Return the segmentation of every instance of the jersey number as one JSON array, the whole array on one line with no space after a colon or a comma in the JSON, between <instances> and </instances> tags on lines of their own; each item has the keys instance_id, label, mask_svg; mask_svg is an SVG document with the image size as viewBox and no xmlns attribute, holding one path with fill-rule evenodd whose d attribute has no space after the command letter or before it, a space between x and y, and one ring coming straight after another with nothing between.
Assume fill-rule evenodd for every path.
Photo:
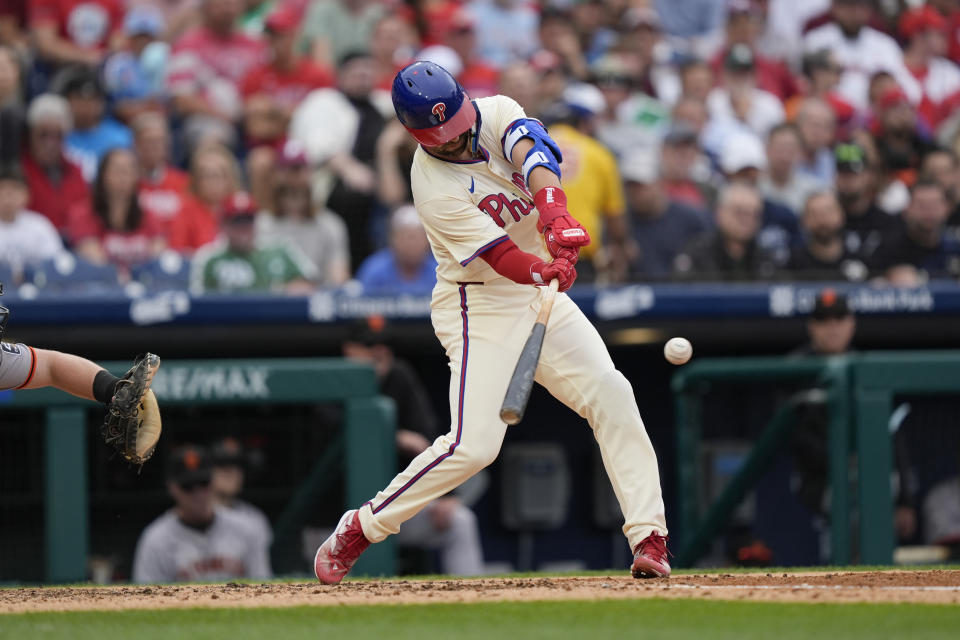
<instances>
[{"instance_id":1,"label":"jersey number","mask_svg":"<svg viewBox=\"0 0 960 640\"><path fill-rule=\"evenodd\" d=\"M509 211L514 221L519 222L523 216L527 216L533 208L533 204L520 199L510 200L504 193L487 195L479 204L478 208L491 217L496 224L501 228L505 228L506 222L501 215L505 210Z\"/></svg>"},{"instance_id":2,"label":"jersey number","mask_svg":"<svg viewBox=\"0 0 960 640\"><path fill-rule=\"evenodd\" d=\"M0 342L0 350L4 351L13 355L20 355L21 352L19 346L9 343L4 342Z\"/></svg>"}]
</instances>

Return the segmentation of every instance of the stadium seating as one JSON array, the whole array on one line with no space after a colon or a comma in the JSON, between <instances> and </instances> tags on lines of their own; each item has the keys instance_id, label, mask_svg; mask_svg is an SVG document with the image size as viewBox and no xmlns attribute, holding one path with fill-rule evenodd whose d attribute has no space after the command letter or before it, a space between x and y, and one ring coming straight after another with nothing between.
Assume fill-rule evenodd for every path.
<instances>
[{"instance_id":1,"label":"stadium seating","mask_svg":"<svg viewBox=\"0 0 960 640\"><path fill-rule=\"evenodd\" d=\"M119 279L117 269L110 265L97 265L82 259L71 253L65 252L55 258L45 261L30 271L28 282L37 287L40 292L54 293L93 294L105 294L119 290Z\"/></svg>"},{"instance_id":2,"label":"stadium seating","mask_svg":"<svg viewBox=\"0 0 960 640\"><path fill-rule=\"evenodd\" d=\"M187 290L190 270L190 262L180 254L172 251L167 251L154 260L135 267L131 270L131 275L134 281L141 283L149 291Z\"/></svg>"}]
</instances>

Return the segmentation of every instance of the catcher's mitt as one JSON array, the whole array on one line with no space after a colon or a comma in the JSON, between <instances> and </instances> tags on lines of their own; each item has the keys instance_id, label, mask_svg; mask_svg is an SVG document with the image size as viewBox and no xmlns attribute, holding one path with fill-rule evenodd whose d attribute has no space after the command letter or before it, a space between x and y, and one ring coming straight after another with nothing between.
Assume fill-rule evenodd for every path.
<instances>
[{"instance_id":1,"label":"catcher's mitt","mask_svg":"<svg viewBox=\"0 0 960 640\"><path fill-rule=\"evenodd\" d=\"M161 434L161 419L157 402L153 391L149 388L152 380L160 364L160 358L153 354L148 353L136 360L133 366L117 383L114 395L107 407L105 419L101 429L101 433L107 444L112 446L129 462L143 465L153 454Z\"/></svg>"}]
</instances>

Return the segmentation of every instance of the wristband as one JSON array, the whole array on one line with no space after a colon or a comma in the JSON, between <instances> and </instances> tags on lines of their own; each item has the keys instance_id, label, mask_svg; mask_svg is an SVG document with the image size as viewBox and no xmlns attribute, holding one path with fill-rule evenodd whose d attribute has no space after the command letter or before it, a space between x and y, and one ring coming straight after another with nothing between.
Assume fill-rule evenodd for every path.
<instances>
[{"instance_id":1,"label":"wristband","mask_svg":"<svg viewBox=\"0 0 960 640\"><path fill-rule=\"evenodd\" d=\"M567 199L564 191L559 187L548 186L541 189L534 194L534 203L539 213L539 228L541 229L557 218L564 215L569 215L567 211Z\"/></svg>"}]
</instances>

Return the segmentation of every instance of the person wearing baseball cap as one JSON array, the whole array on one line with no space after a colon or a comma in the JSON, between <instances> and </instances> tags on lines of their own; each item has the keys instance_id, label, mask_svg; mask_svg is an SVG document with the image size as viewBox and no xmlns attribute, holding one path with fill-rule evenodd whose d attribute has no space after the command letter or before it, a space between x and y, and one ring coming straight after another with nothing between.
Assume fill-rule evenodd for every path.
<instances>
[{"instance_id":1,"label":"person wearing baseball cap","mask_svg":"<svg viewBox=\"0 0 960 640\"><path fill-rule=\"evenodd\" d=\"M548 107L542 115L551 136L566 156L577 161L568 163L562 183L570 210L577 212L578 219L592 237L605 237L601 263L593 263L594 256L598 255L594 244L580 250L580 274L583 279L593 277L587 270L593 267L615 280L622 279L626 272L626 244L628 235L624 214L625 209L623 188L618 175L616 157L594 137L598 119L607 107L602 92L592 84L572 83L564 90L561 101Z\"/></svg>"},{"instance_id":2,"label":"person wearing baseball cap","mask_svg":"<svg viewBox=\"0 0 960 640\"><path fill-rule=\"evenodd\" d=\"M829 429L829 417L821 401L799 406L799 420L791 442L791 451L796 475L791 484L796 497L814 516L814 528L825 530L827 526L825 518L829 513L828 490L829 485L828 470L824 461L829 459L828 437ZM822 356L841 356L854 352L853 341L857 326L855 310L849 298L841 291L828 287L818 292L806 321L807 341L788 355L795 357ZM910 458L903 430L899 427L893 435L894 465L898 478L893 525L900 541L909 540L916 532L916 509L913 501L917 491L911 470Z\"/></svg>"},{"instance_id":3,"label":"person wearing baseball cap","mask_svg":"<svg viewBox=\"0 0 960 640\"><path fill-rule=\"evenodd\" d=\"M209 488L211 477L210 459L207 451L201 447L187 445L172 452L167 461L166 468L166 475L167 481L184 491L191 492L197 489ZM212 518L212 505L198 509L187 509L186 513L188 521L198 521ZM202 500L197 504L206 505Z\"/></svg>"},{"instance_id":4,"label":"person wearing baseball cap","mask_svg":"<svg viewBox=\"0 0 960 640\"><path fill-rule=\"evenodd\" d=\"M126 46L122 49L111 53L104 63L101 73L104 90L109 98L110 108L122 121L128 123L144 112L163 111L166 105L163 101L164 83L171 50L170 44L163 40L166 29L164 17L160 10L151 5L135 5L128 10L123 23L123 31L126 38Z\"/></svg>"},{"instance_id":5,"label":"person wearing baseball cap","mask_svg":"<svg viewBox=\"0 0 960 640\"><path fill-rule=\"evenodd\" d=\"M671 274L675 257L695 238L706 232L710 227L708 212L695 208L684 202L671 198L665 190L660 172L663 165L655 151L638 149L623 158L620 165L627 201L628 220L631 237L629 265L629 275L631 279L665 279Z\"/></svg>"},{"instance_id":6,"label":"person wearing baseball cap","mask_svg":"<svg viewBox=\"0 0 960 640\"><path fill-rule=\"evenodd\" d=\"M272 530L269 520L260 508L240 498L255 451L247 451L236 437L227 437L213 443L210 448L211 469L210 482L215 503L245 521L250 529L255 532L260 544L269 547L273 537Z\"/></svg>"},{"instance_id":7,"label":"person wearing baseball cap","mask_svg":"<svg viewBox=\"0 0 960 640\"><path fill-rule=\"evenodd\" d=\"M861 256L862 259L869 261L879 245L882 235L893 229L897 223L896 218L888 214L877 206L876 201L875 173L864 148L854 143L842 143L835 146L833 151L836 173L834 188L839 203L844 213L844 242L848 250Z\"/></svg>"},{"instance_id":8,"label":"person wearing baseball cap","mask_svg":"<svg viewBox=\"0 0 960 640\"><path fill-rule=\"evenodd\" d=\"M957 94L960 90L960 72L955 63L945 58L950 30L947 20L930 5L926 4L903 12L899 22L899 29L904 41L904 64L919 80L923 95L918 107L919 114L931 128L935 128L945 119L951 115L958 103Z\"/></svg>"},{"instance_id":9,"label":"person wearing baseball cap","mask_svg":"<svg viewBox=\"0 0 960 640\"><path fill-rule=\"evenodd\" d=\"M302 252L317 268L317 286L336 286L348 281L350 274L350 264L349 241L346 226L341 217L316 200L312 183L312 172L303 147L297 140L289 139L281 146L277 158L277 167L271 174L271 196L267 203L257 215L256 228L258 240L266 244L281 244L298 247Z\"/></svg>"},{"instance_id":10,"label":"person wearing baseball cap","mask_svg":"<svg viewBox=\"0 0 960 640\"><path fill-rule=\"evenodd\" d=\"M874 135L881 164L909 187L916 177L915 171L919 166L921 157L936 147L924 131L916 109L900 86L892 85L881 91L876 102L876 121Z\"/></svg>"},{"instance_id":11,"label":"person wearing baseball cap","mask_svg":"<svg viewBox=\"0 0 960 640\"><path fill-rule=\"evenodd\" d=\"M838 87L843 69L837 60L837 55L829 49L821 49L805 53L802 58L800 67L802 75L798 82L801 91L785 101L785 110L788 122L794 120L804 99L810 97L826 102L834 113L837 124L842 131L853 125L851 121L856 114L856 109L838 93Z\"/></svg>"},{"instance_id":12,"label":"person wearing baseball cap","mask_svg":"<svg viewBox=\"0 0 960 640\"><path fill-rule=\"evenodd\" d=\"M682 117L685 111L690 111L691 101L685 99L685 103L679 110L675 108L672 121L663 138L661 148L660 176L664 188L670 199L685 203L699 210L706 210L717 190L713 183L713 172L709 160L701 150L698 131L688 120Z\"/></svg>"},{"instance_id":13,"label":"person wearing baseball cap","mask_svg":"<svg viewBox=\"0 0 960 640\"><path fill-rule=\"evenodd\" d=\"M283 291L294 294L306 294L313 290L313 281L316 277L316 267L294 246L272 245L260 245L257 241L255 223L257 207L251 196L245 192L237 192L228 197L223 207L221 217L221 235L218 240L200 249L194 256L191 274L191 290L197 292L212 291L237 293L263 291Z\"/></svg>"},{"instance_id":14,"label":"person wearing baseball cap","mask_svg":"<svg viewBox=\"0 0 960 640\"><path fill-rule=\"evenodd\" d=\"M240 578L268 579L272 575L269 559L269 542L259 538L243 519L215 504L211 487L212 468L209 451L195 445L182 445L169 454L166 467L166 485L175 505L147 526L138 541L133 562L132 580L139 583L167 583L183 581L217 581Z\"/></svg>"},{"instance_id":15,"label":"person wearing baseball cap","mask_svg":"<svg viewBox=\"0 0 960 640\"><path fill-rule=\"evenodd\" d=\"M723 47L713 56L710 63L716 73L720 73L732 49L740 45L748 47L753 54L753 68L758 88L770 93L783 101L798 92L797 82L785 64L781 61L763 56L754 46L758 38L758 34L763 27L763 7L755 0L727 0L725 4L727 9L727 18L725 27L726 37Z\"/></svg>"},{"instance_id":16,"label":"person wearing baseball cap","mask_svg":"<svg viewBox=\"0 0 960 640\"><path fill-rule=\"evenodd\" d=\"M757 136L764 137L771 128L785 119L784 109L778 97L756 86L756 57L751 47L745 44L734 44L728 51L723 62L723 71L720 76L720 86L711 91L707 98L707 105L711 120L720 123L731 121L744 124Z\"/></svg>"},{"instance_id":17,"label":"person wearing baseball cap","mask_svg":"<svg viewBox=\"0 0 960 640\"><path fill-rule=\"evenodd\" d=\"M295 44L301 18L300 12L293 3L281 2L265 17L263 33L270 47L268 62L255 67L243 78L240 87L246 103L253 96L270 96L281 110L286 122L296 107L310 91L320 88L334 86L335 75L333 70L297 52Z\"/></svg>"},{"instance_id":18,"label":"person wearing baseball cap","mask_svg":"<svg viewBox=\"0 0 960 640\"><path fill-rule=\"evenodd\" d=\"M807 508L813 516L813 526L818 529L825 529L828 512L827 490L829 485L828 468L825 461L829 459L828 437L829 417L822 403L802 403L798 409L798 422L790 442L790 450L794 468L791 489L798 502ZM838 356L849 352L856 325L855 317L844 294L832 288L826 288L817 292L813 305L806 320L806 340L787 355L791 358L801 358L821 356Z\"/></svg>"},{"instance_id":19,"label":"person wearing baseball cap","mask_svg":"<svg viewBox=\"0 0 960 640\"><path fill-rule=\"evenodd\" d=\"M724 146L720 161L720 167L730 184L744 184L759 190L760 178L767 168L766 150L760 138L748 132L730 136ZM765 197L761 195L761 230L756 239L759 248L770 254L778 266L782 266L787 262L791 248L799 243L800 237L799 226L796 214L788 208Z\"/></svg>"},{"instance_id":20,"label":"person wearing baseball cap","mask_svg":"<svg viewBox=\"0 0 960 640\"><path fill-rule=\"evenodd\" d=\"M455 53L462 68L459 74L454 74L469 95L474 99L497 94L499 79L499 71L490 65L478 55L476 21L472 14L461 7L453 12L443 38L444 45ZM430 59L443 65L438 59L421 57L420 59Z\"/></svg>"},{"instance_id":21,"label":"person wearing baseball cap","mask_svg":"<svg viewBox=\"0 0 960 640\"><path fill-rule=\"evenodd\" d=\"M851 252L844 242L844 212L832 191L817 191L807 197L801 211L801 223L804 234L804 245L793 248L786 269L794 278L812 280L843 280L859 282L867 279L868 269L858 254Z\"/></svg>"},{"instance_id":22,"label":"person wearing baseball cap","mask_svg":"<svg viewBox=\"0 0 960 640\"><path fill-rule=\"evenodd\" d=\"M263 30L264 38L269 46L269 55L246 74L239 84L244 108L244 131L247 137L246 144L250 149L246 164L252 193L260 202L267 203L271 196L271 175L277 165L278 151L282 146L295 110L311 92L333 86L336 81L334 70L299 52L296 47L296 40L299 30L301 11L294 2L278 2L265 18Z\"/></svg>"},{"instance_id":23,"label":"person wearing baseball cap","mask_svg":"<svg viewBox=\"0 0 960 640\"><path fill-rule=\"evenodd\" d=\"M133 140L129 128L115 120L106 113L106 93L95 71L81 68L66 69L59 78L62 96L68 100L74 127L67 135L64 141L66 151L71 158L80 165L85 179L90 183L96 175L98 164L109 150L119 147L131 149Z\"/></svg>"}]
</instances>

